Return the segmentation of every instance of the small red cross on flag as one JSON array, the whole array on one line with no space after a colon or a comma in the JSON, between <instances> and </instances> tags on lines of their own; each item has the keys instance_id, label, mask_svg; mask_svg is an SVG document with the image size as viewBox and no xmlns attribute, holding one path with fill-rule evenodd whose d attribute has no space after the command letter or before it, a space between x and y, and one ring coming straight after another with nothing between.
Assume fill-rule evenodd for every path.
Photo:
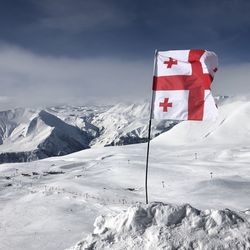
<instances>
[{"instance_id":1,"label":"small red cross on flag","mask_svg":"<svg viewBox=\"0 0 250 250\"><path fill-rule=\"evenodd\" d=\"M172 65L177 65L177 60L172 60L174 59L170 57L168 61L164 61L164 64L167 64L167 68L172 68Z\"/></svg>"},{"instance_id":2,"label":"small red cross on flag","mask_svg":"<svg viewBox=\"0 0 250 250\"><path fill-rule=\"evenodd\" d=\"M174 51L158 51L155 56L155 68L153 84L153 101L152 118L158 119L181 120L214 120L217 116L218 112L211 91L211 84L215 73L218 67L218 61L216 53L204 50L176 50Z\"/></svg>"},{"instance_id":3,"label":"small red cross on flag","mask_svg":"<svg viewBox=\"0 0 250 250\"><path fill-rule=\"evenodd\" d=\"M168 111L168 107L172 107L172 103L170 103L168 102L169 98L164 98L164 102L160 102L159 106L162 107L163 107L163 112L167 112Z\"/></svg>"}]
</instances>

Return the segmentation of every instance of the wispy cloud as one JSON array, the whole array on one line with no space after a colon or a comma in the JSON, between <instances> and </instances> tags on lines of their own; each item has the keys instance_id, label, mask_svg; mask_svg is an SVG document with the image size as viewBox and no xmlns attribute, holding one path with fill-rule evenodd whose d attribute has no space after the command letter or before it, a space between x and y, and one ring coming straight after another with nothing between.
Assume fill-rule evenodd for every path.
<instances>
[{"instance_id":1,"label":"wispy cloud","mask_svg":"<svg viewBox=\"0 0 250 250\"><path fill-rule=\"evenodd\" d=\"M0 109L4 109L8 107L23 106L45 106L65 103L72 104L83 104L93 100L99 104L117 101L136 101L149 98L151 93L152 75L152 66L153 60L143 61L126 61L105 57L85 58L79 59L64 57L41 56L20 48L13 46L2 45L0 47ZM224 66L220 67L214 81L213 88L215 94L233 95L250 93L250 63L239 64Z\"/></svg>"},{"instance_id":2,"label":"wispy cloud","mask_svg":"<svg viewBox=\"0 0 250 250\"><path fill-rule=\"evenodd\" d=\"M101 58L75 59L64 57L52 57L36 55L30 52L16 47L4 46L0 46L0 91L1 95L11 97L12 101L11 106L49 105L60 103L83 103L95 99L101 103L105 100L113 101L114 100L144 99L149 97L152 75L152 63L147 64L144 62L131 62L121 61L109 58Z\"/></svg>"},{"instance_id":3,"label":"wispy cloud","mask_svg":"<svg viewBox=\"0 0 250 250\"><path fill-rule=\"evenodd\" d=\"M238 64L223 66L225 67L221 67L216 75L214 83L214 88L217 94L228 95L232 96L233 95L239 95L250 94L250 63L236 63Z\"/></svg>"},{"instance_id":4,"label":"wispy cloud","mask_svg":"<svg viewBox=\"0 0 250 250\"><path fill-rule=\"evenodd\" d=\"M40 24L46 27L51 28L64 30L68 32L78 32L91 29L106 28L123 27L132 22L134 18L133 12L125 12L122 7L118 2L109 0L105 1L99 0L86 1L78 0L52 0L35 1L31 0L40 10L44 16L39 20Z\"/></svg>"}]
</instances>

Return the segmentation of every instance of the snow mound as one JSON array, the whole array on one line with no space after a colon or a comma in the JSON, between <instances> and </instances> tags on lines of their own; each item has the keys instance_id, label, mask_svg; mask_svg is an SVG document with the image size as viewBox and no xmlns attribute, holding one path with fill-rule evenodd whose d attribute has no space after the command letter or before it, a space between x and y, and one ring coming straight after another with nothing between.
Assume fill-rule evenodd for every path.
<instances>
[{"instance_id":1,"label":"snow mound","mask_svg":"<svg viewBox=\"0 0 250 250\"><path fill-rule=\"evenodd\" d=\"M201 211L189 205L177 205L158 203L152 203L148 205L137 204L116 215L99 216L96 220L94 226L95 226L94 233L88 236L85 240L81 241L69 250L96 249L134 249L138 250L153 249L198 249L202 250L219 249L250 249L250 211L240 212L235 212L228 209L222 210L207 210Z\"/></svg>"}]
</instances>

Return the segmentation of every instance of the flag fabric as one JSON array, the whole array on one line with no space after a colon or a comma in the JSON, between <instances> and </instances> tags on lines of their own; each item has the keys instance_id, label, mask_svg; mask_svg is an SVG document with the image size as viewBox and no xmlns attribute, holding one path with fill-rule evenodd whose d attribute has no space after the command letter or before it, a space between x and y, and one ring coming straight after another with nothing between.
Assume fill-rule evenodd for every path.
<instances>
[{"instance_id":1,"label":"flag fabric","mask_svg":"<svg viewBox=\"0 0 250 250\"><path fill-rule=\"evenodd\" d=\"M211 91L211 84L218 67L218 60L217 55L213 52L202 50L173 50L171 51L157 51L155 55L155 59L153 85L152 118L155 119L182 120L215 120L218 114L218 111L213 97Z\"/></svg>"}]
</instances>

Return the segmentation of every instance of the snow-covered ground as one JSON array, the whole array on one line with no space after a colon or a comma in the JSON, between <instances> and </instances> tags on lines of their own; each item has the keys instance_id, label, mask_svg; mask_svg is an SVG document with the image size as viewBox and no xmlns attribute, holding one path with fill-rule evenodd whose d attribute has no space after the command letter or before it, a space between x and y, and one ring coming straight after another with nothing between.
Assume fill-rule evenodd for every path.
<instances>
[{"instance_id":1,"label":"snow-covered ground","mask_svg":"<svg viewBox=\"0 0 250 250\"><path fill-rule=\"evenodd\" d=\"M148 207L137 204L145 201L144 185L146 144L133 145L116 147L102 147L89 149L61 157L56 157L28 163L4 164L0 165L0 249L62 249L69 248L93 232L95 218L100 215L104 216L103 221L97 220L96 225L97 238L102 239L101 233L105 224L110 223L123 216L128 216L139 213L139 219L145 211L152 211L153 204ZM190 215L203 222L192 226L198 242L192 244L199 246L208 242L209 237L203 237L207 229L219 230L221 226L229 227L230 231L221 232L221 242L232 235L243 244L240 249L249 249L249 224L250 192L250 101L234 101L224 104L220 109L220 119L215 123L205 122L183 122L177 125L171 130L155 138L151 144L149 172L149 202L162 202L175 205L160 205L168 208L158 208L163 214L174 208L182 210L191 210ZM188 216L179 215L186 220L171 226L167 228L162 225L167 219L161 218L157 215L149 217L157 221L157 231L150 227L144 233L153 234L140 238L157 240L155 232L179 239L187 228L186 235L191 232L192 227L185 226L194 223ZM119 233L108 227L107 236L117 233L113 238L119 239ZM181 205L187 203L199 210L211 210L198 212L194 208ZM214 210L227 208L238 212L218 211ZM124 237L129 234L124 223ZM131 206L128 212L121 212ZM212 219L218 224L212 226ZM222 244L223 249L231 249ZM229 247L235 244L228 241ZM140 242L141 246L146 246L144 242ZM216 247L219 243L214 240ZM91 237L87 240L91 244ZM134 236L139 235L139 230Z\"/></svg>"},{"instance_id":2,"label":"snow-covered ground","mask_svg":"<svg viewBox=\"0 0 250 250\"><path fill-rule=\"evenodd\" d=\"M85 240L78 242L76 246L72 247L71 250L94 249L114 249L118 250L127 249L145 250L146 249L194 249L198 250L225 249L250 249L250 243L249 233L250 227L250 211L239 212L237 213L228 209L224 210L209 210L201 211L196 209L189 205L175 205L159 203L152 203L147 206L139 204L128 208L127 210L116 215L99 216L96 220L94 234L88 236Z\"/></svg>"}]
</instances>

